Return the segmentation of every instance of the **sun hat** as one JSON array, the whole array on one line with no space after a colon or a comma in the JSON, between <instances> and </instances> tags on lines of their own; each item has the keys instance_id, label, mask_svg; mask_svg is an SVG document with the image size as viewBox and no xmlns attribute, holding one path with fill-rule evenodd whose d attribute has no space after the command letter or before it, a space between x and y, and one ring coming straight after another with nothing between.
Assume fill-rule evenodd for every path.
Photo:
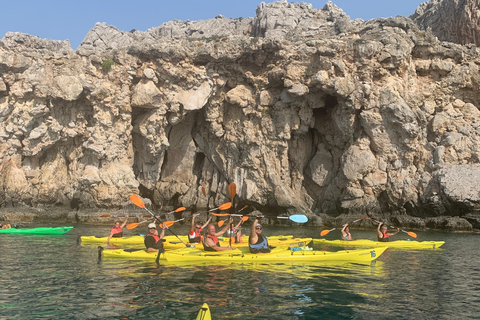
<instances>
[{"instance_id":1,"label":"sun hat","mask_svg":"<svg viewBox=\"0 0 480 320\"><path fill-rule=\"evenodd\" d=\"M155 223L150 223L148 226L149 230L151 228L156 228L156 227Z\"/></svg>"}]
</instances>

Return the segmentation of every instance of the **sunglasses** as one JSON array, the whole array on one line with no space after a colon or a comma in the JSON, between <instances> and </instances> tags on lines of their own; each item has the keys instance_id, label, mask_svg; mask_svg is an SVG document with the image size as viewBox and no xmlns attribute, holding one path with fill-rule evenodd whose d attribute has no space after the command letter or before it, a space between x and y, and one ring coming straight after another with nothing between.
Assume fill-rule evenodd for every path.
<instances>
[{"instance_id":1,"label":"sunglasses","mask_svg":"<svg viewBox=\"0 0 480 320\"><path fill-rule=\"evenodd\" d=\"M257 227L254 229L261 230L262 230L262 227Z\"/></svg>"}]
</instances>

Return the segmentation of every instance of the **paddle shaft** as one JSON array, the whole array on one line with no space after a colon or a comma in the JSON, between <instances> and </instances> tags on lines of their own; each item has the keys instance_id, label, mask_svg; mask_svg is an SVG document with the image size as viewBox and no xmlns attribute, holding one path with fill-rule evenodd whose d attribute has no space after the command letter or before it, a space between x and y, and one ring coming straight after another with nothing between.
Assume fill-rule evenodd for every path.
<instances>
[{"instance_id":1,"label":"paddle shaft","mask_svg":"<svg viewBox=\"0 0 480 320\"><path fill-rule=\"evenodd\" d=\"M186 243L175 233L169 228L165 224L166 229L168 230L175 236L187 247L191 247L190 245ZM162 223L162 225L164 225L162 221L153 214L149 209L145 207L144 209L147 210L152 217L160 223ZM157 257L157 262L158 260L158 255Z\"/></svg>"}]
</instances>

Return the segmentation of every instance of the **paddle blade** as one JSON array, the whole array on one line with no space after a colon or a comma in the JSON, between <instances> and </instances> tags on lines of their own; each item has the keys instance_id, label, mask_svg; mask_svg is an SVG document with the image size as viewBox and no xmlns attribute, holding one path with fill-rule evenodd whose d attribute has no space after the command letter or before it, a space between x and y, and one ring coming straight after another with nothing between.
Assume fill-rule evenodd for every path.
<instances>
[{"instance_id":1,"label":"paddle blade","mask_svg":"<svg viewBox=\"0 0 480 320\"><path fill-rule=\"evenodd\" d=\"M321 237L322 235L322 237L326 235L331 231L327 229L326 230L322 230L320 234Z\"/></svg>"},{"instance_id":2,"label":"paddle blade","mask_svg":"<svg viewBox=\"0 0 480 320\"><path fill-rule=\"evenodd\" d=\"M126 228L130 230L135 228L140 224L138 223L131 223L127 225Z\"/></svg>"},{"instance_id":3,"label":"paddle blade","mask_svg":"<svg viewBox=\"0 0 480 320\"><path fill-rule=\"evenodd\" d=\"M233 199L235 197L236 193L236 185L235 183L231 183L228 187L228 191L231 198Z\"/></svg>"},{"instance_id":4,"label":"paddle blade","mask_svg":"<svg viewBox=\"0 0 480 320\"><path fill-rule=\"evenodd\" d=\"M107 214L102 214L104 215L100 215L100 217L111 217L111 215Z\"/></svg>"},{"instance_id":5,"label":"paddle blade","mask_svg":"<svg viewBox=\"0 0 480 320\"><path fill-rule=\"evenodd\" d=\"M248 216L244 216L240 219L245 222L246 221L250 218Z\"/></svg>"},{"instance_id":6,"label":"paddle blade","mask_svg":"<svg viewBox=\"0 0 480 320\"><path fill-rule=\"evenodd\" d=\"M147 218L151 218L151 215L144 215L141 217Z\"/></svg>"},{"instance_id":7,"label":"paddle blade","mask_svg":"<svg viewBox=\"0 0 480 320\"><path fill-rule=\"evenodd\" d=\"M293 215L288 217L291 221L299 223L306 223L308 220L307 216L303 215Z\"/></svg>"},{"instance_id":8,"label":"paddle blade","mask_svg":"<svg viewBox=\"0 0 480 320\"><path fill-rule=\"evenodd\" d=\"M207 197L206 194L205 188L203 186L201 187L202 193L205 197Z\"/></svg>"},{"instance_id":9,"label":"paddle blade","mask_svg":"<svg viewBox=\"0 0 480 320\"><path fill-rule=\"evenodd\" d=\"M187 209L184 207L179 207L181 208L177 208L174 212L177 212L175 213L184 211Z\"/></svg>"},{"instance_id":10,"label":"paddle blade","mask_svg":"<svg viewBox=\"0 0 480 320\"><path fill-rule=\"evenodd\" d=\"M175 222L176 221L164 221L166 222L162 223L159 224L160 228L164 228L163 227L164 224L166 228L168 228L172 226Z\"/></svg>"},{"instance_id":11,"label":"paddle blade","mask_svg":"<svg viewBox=\"0 0 480 320\"><path fill-rule=\"evenodd\" d=\"M232 204L231 202L226 202L228 203L225 203L218 207L219 210L225 210L231 208Z\"/></svg>"},{"instance_id":12,"label":"paddle blade","mask_svg":"<svg viewBox=\"0 0 480 320\"><path fill-rule=\"evenodd\" d=\"M222 227L224 225L225 221L224 220L220 220L218 223L218 227Z\"/></svg>"},{"instance_id":13,"label":"paddle blade","mask_svg":"<svg viewBox=\"0 0 480 320\"><path fill-rule=\"evenodd\" d=\"M413 232L407 232L408 235L414 238L417 238L417 234Z\"/></svg>"},{"instance_id":14,"label":"paddle blade","mask_svg":"<svg viewBox=\"0 0 480 320\"><path fill-rule=\"evenodd\" d=\"M145 204L144 203L140 198L138 195L131 195L129 198L132 203L138 207L143 208L145 208Z\"/></svg>"},{"instance_id":15,"label":"paddle blade","mask_svg":"<svg viewBox=\"0 0 480 320\"><path fill-rule=\"evenodd\" d=\"M226 213L220 214L222 213L215 213L211 212L213 213L209 213L215 216L222 217L226 216L230 216L230 214Z\"/></svg>"}]
</instances>

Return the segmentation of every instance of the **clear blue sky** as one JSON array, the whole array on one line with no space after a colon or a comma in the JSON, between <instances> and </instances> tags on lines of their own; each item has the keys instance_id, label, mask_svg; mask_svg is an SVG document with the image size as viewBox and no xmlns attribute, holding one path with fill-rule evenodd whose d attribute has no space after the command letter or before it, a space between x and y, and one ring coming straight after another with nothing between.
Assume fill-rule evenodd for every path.
<instances>
[{"instance_id":1,"label":"clear blue sky","mask_svg":"<svg viewBox=\"0 0 480 320\"><path fill-rule=\"evenodd\" d=\"M220 14L228 18L253 17L260 0L175 0L171 1L159 0L57 0L0 0L0 9L2 13L0 20L0 35L1 39L7 31L28 33L42 38L58 40L68 39L74 49L78 47L90 29L98 22L103 22L116 27L120 30L127 31L134 29L144 31L150 28L160 26L162 23L176 19L181 20L204 20L212 18ZM408 16L414 13L417 6L424 0L405 0L401 1L385 0L336 0L332 2L346 12L352 19L359 18L366 20L379 17L402 16ZM304 1L312 4L314 8L321 9L327 1ZM274 1L264 1L269 3Z\"/></svg>"}]
</instances>

